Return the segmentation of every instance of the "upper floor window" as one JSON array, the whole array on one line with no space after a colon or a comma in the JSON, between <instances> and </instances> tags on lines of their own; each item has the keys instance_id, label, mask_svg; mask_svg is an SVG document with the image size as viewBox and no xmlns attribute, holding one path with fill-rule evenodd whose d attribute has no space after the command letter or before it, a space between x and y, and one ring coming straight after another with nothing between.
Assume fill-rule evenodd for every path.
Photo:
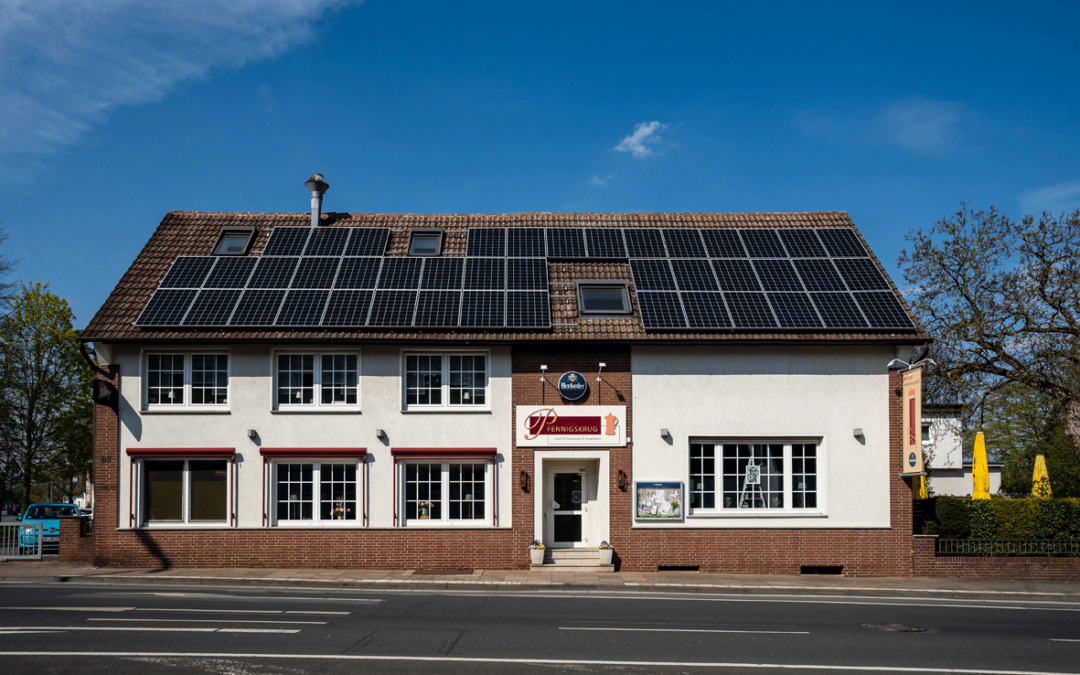
<instances>
[{"instance_id":1,"label":"upper floor window","mask_svg":"<svg viewBox=\"0 0 1080 675\"><path fill-rule=\"evenodd\" d=\"M276 409L359 407L359 356L355 353L315 353L276 353L275 358L275 405Z\"/></svg>"},{"instance_id":2,"label":"upper floor window","mask_svg":"<svg viewBox=\"0 0 1080 675\"><path fill-rule=\"evenodd\" d=\"M488 406L488 357L484 354L426 353L407 353L404 360L404 408L483 408Z\"/></svg>"},{"instance_id":3,"label":"upper floor window","mask_svg":"<svg viewBox=\"0 0 1080 675\"><path fill-rule=\"evenodd\" d=\"M628 314L631 310L626 281L591 280L578 280L578 289L579 312L583 314Z\"/></svg>"},{"instance_id":4,"label":"upper floor window","mask_svg":"<svg viewBox=\"0 0 1080 675\"><path fill-rule=\"evenodd\" d=\"M226 406L228 402L229 380L229 360L227 354L205 353L151 353L146 355L145 402L146 408L174 408L212 406Z\"/></svg>"}]
</instances>

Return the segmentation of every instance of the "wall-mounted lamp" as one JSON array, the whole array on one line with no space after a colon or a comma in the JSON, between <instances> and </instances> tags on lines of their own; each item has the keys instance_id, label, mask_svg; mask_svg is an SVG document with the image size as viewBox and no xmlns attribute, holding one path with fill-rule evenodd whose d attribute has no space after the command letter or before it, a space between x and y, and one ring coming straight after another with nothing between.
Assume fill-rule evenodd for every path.
<instances>
[{"instance_id":1,"label":"wall-mounted lamp","mask_svg":"<svg viewBox=\"0 0 1080 675\"><path fill-rule=\"evenodd\" d=\"M546 365L541 365L540 368L541 373L541 377L540 380L542 381L546 381L545 378L546 371L549 367Z\"/></svg>"},{"instance_id":2,"label":"wall-mounted lamp","mask_svg":"<svg viewBox=\"0 0 1080 675\"><path fill-rule=\"evenodd\" d=\"M662 428L660 434L662 438L670 439L671 435L670 431L666 428Z\"/></svg>"},{"instance_id":3,"label":"wall-mounted lamp","mask_svg":"<svg viewBox=\"0 0 1080 675\"><path fill-rule=\"evenodd\" d=\"M628 479L627 475L624 471L620 469L618 473L617 483L619 490L625 492L628 486Z\"/></svg>"},{"instance_id":4,"label":"wall-mounted lamp","mask_svg":"<svg viewBox=\"0 0 1080 675\"><path fill-rule=\"evenodd\" d=\"M376 433L377 438L384 441L387 440L387 435L384 429L378 429L377 428Z\"/></svg>"},{"instance_id":5,"label":"wall-mounted lamp","mask_svg":"<svg viewBox=\"0 0 1080 675\"><path fill-rule=\"evenodd\" d=\"M596 377L597 382L601 382L602 381L601 377L602 371L606 366L606 363L602 362L599 363L599 368L597 378Z\"/></svg>"},{"instance_id":6,"label":"wall-mounted lamp","mask_svg":"<svg viewBox=\"0 0 1080 675\"><path fill-rule=\"evenodd\" d=\"M898 358L896 358L889 362L887 366L888 370L899 369L906 366L908 371L909 370L926 365L931 365L938 366L937 362L929 358L923 359L914 363L909 363Z\"/></svg>"},{"instance_id":7,"label":"wall-mounted lamp","mask_svg":"<svg viewBox=\"0 0 1080 675\"><path fill-rule=\"evenodd\" d=\"M255 429L247 429L246 433L248 438L253 439L256 437L257 433Z\"/></svg>"},{"instance_id":8,"label":"wall-mounted lamp","mask_svg":"<svg viewBox=\"0 0 1080 675\"><path fill-rule=\"evenodd\" d=\"M521 469L519 476L519 485L522 491L528 494L529 490L530 477L527 471Z\"/></svg>"},{"instance_id":9,"label":"wall-mounted lamp","mask_svg":"<svg viewBox=\"0 0 1080 675\"><path fill-rule=\"evenodd\" d=\"M853 431L853 436L858 439L860 439L864 437L863 429L861 428L855 428Z\"/></svg>"}]
</instances>

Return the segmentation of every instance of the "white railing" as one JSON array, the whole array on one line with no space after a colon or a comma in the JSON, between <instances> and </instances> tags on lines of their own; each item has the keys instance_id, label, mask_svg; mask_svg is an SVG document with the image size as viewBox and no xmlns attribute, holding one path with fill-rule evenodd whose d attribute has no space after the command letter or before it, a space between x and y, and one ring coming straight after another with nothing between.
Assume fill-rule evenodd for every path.
<instances>
[{"instance_id":1,"label":"white railing","mask_svg":"<svg viewBox=\"0 0 1080 675\"><path fill-rule=\"evenodd\" d=\"M41 523L33 523L9 522L0 524L0 560L29 559L40 559L42 555L43 532Z\"/></svg>"}]
</instances>

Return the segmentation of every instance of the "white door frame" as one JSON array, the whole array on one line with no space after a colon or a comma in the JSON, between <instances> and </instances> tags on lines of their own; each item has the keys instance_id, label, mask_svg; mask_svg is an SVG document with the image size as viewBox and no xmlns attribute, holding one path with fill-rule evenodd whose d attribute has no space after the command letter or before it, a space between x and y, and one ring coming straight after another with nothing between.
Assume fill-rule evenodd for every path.
<instances>
[{"instance_id":1,"label":"white door frame","mask_svg":"<svg viewBox=\"0 0 1080 675\"><path fill-rule=\"evenodd\" d=\"M589 472L587 466L580 467L566 466L553 466L546 469L544 488L544 511L546 516L545 545L554 548L584 548L589 546L588 538L589 526ZM582 489L580 508L569 512L561 511L563 515L579 514L581 518L581 541L570 543L559 543L554 540L554 521L556 513L554 503L554 475L562 473L580 473Z\"/></svg>"}]
</instances>

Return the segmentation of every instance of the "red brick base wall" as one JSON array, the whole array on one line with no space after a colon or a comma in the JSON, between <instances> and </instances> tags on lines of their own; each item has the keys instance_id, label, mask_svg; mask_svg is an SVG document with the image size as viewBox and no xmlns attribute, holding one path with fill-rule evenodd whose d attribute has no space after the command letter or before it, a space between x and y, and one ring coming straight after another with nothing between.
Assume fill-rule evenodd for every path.
<instances>
[{"instance_id":1,"label":"red brick base wall","mask_svg":"<svg viewBox=\"0 0 1080 675\"><path fill-rule=\"evenodd\" d=\"M1080 581L1080 558L1016 557L991 558L987 557L941 556L935 554L937 536L919 535L913 538L913 570L916 577L924 577L1058 581Z\"/></svg>"},{"instance_id":2,"label":"red brick base wall","mask_svg":"<svg viewBox=\"0 0 1080 675\"><path fill-rule=\"evenodd\" d=\"M83 523L86 517L73 517L69 518L60 518L59 562L88 564L93 561L93 537L84 534L85 529Z\"/></svg>"}]
</instances>

